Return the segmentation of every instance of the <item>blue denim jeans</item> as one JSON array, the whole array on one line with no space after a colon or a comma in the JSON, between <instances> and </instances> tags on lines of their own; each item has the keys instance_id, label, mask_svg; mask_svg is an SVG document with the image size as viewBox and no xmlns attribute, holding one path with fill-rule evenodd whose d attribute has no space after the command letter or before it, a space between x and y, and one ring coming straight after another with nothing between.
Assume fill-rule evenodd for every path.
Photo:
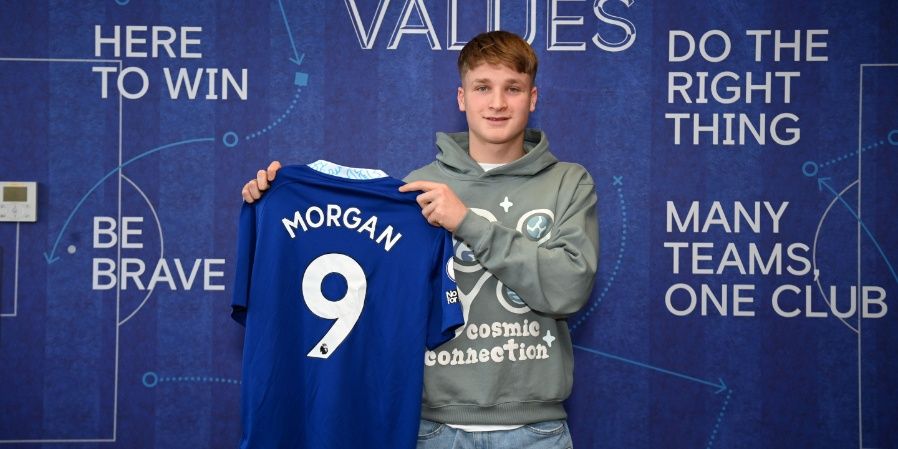
<instances>
[{"instance_id":1,"label":"blue denim jeans","mask_svg":"<svg viewBox=\"0 0 898 449\"><path fill-rule=\"evenodd\" d=\"M548 421L530 424L512 430L479 432L467 432L438 423L422 419L419 428L417 444L417 449L572 449L572 442L568 426L565 420Z\"/></svg>"}]
</instances>

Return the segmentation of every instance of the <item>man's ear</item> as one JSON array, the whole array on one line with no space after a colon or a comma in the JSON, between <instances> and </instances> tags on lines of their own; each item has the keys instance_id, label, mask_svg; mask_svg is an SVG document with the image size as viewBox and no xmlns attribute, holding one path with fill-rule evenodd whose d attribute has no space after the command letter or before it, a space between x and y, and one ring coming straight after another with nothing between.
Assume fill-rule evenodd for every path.
<instances>
[{"instance_id":1,"label":"man's ear","mask_svg":"<svg viewBox=\"0 0 898 449\"><path fill-rule=\"evenodd\" d=\"M529 107L530 112L534 112L537 103L538 95L538 90L536 86L532 86L531 88L530 109Z\"/></svg>"},{"instance_id":2,"label":"man's ear","mask_svg":"<svg viewBox=\"0 0 898 449\"><path fill-rule=\"evenodd\" d=\"M463 87L458 87L457 92L457 99L459 111L464 112L466 111L464 97L464 91Z\"/></svg>"}]
</instances>

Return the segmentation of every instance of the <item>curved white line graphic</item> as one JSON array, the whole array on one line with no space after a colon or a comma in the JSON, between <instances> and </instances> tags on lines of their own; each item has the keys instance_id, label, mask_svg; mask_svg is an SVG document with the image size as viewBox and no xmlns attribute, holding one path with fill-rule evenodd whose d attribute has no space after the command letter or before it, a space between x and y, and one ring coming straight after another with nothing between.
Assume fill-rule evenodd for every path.
<instances>
[{"instance_id":1,"label":"curved white line graphic","mask_svg":"<svg viewBox=\"0 0 898 449\"><path fill-rule=\"evenodd\" d=\"M161 224L155 209L143 191L131 180L123 174L120 176L133 186L143 198L149 207L157 226L160 243L160 248L159 261L164 257L164 239L161 227ZM117 324L121 326L137 314L145 304L155 289L149 289L145 297L135 310L124 319Z\"/></svg>"},{"instance_id":2,"label":"curved white line graphic","mask_svg":"<svg viewBox=\"0 0 898 449\"><path fill-rule=\"evenodd\" d=\"M822 225L831 209L842 195L844 194L859 182L856 179L855 181L846 187L831 201L821 217L816 230L812 247L812 273L818 273L816 258L816 253L817 243L822 226ZM832 305L822 287L819 273L815 277L815 281L825 302L830 306L830 310L833 310ZM840 321L857 334L858 330L850 324L840 317L836 316ZM856 298L858 303L856 305L856 313L861 313L860 306L860 299Z\"/></svg>"}]
</instances>

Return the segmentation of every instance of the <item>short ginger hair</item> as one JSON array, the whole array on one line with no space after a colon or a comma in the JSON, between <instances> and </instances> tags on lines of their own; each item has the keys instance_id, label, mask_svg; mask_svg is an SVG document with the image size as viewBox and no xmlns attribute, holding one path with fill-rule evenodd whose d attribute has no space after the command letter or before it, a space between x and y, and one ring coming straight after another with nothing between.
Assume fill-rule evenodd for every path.
<instances>
[{"instance_id":1,"label":"short ginger hair","mask_svg":"<svg viewBox=\"0 0 898 449\"><path fill-rule=\"evenodd\" d=\"M523 39L514 33L499 30L479 34L466 44L460 52L457 63L459 74L462 78L469 71L484 63L506 66L520 73L524 73L530 76L531 82L535 81L538 64L538 60L533 48Z\"/></svg>"}]
</instances>

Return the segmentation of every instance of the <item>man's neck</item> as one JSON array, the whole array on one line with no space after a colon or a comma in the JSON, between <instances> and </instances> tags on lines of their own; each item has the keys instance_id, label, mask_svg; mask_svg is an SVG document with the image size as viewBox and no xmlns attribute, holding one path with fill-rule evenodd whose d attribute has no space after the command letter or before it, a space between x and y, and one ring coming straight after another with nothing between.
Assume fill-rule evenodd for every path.
<instances>
[{"instance_id":1,"label":"man's neck","mask_svg":"<svg viewBox=\"0 0 898 449\"><path fill-rule=\"evenodd\" d=\"M524 156L523 135L514 142L499 144L493 144L486 142L469 141L469 153L472 159L479 163L486 163L491 164L512 162Z\"/></svg>"}]
</instances>

